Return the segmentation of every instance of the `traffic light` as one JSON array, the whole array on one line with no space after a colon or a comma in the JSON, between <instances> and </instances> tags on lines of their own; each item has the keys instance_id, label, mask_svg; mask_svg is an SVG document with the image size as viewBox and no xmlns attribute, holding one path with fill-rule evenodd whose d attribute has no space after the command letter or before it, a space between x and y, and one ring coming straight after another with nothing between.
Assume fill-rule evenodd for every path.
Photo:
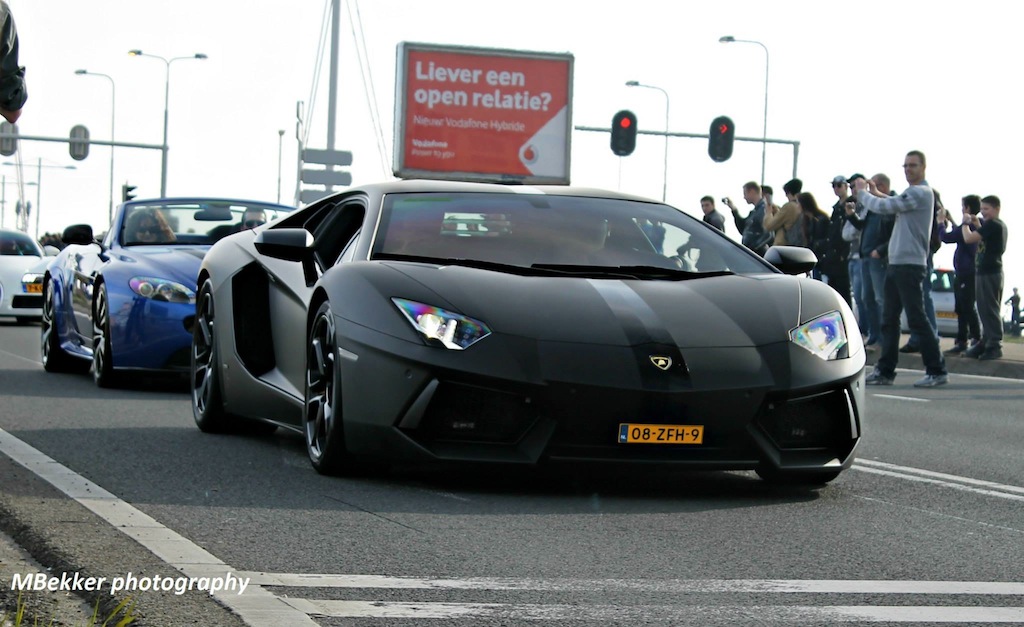
<instances>
[{"instance_id":1,"label":"traffic light","mask_svg":"<svg viewBox=\"0 0 1024 627\"><path fill-rule=\"evenodd\" d=\"M625 110L621 110L613 116L611 131L611 148L614 154L621 156L627 156L633 153L636 144L637 126L637 118L631 111Z\"/></svg>"},{"instance_id":2,"label":"traffic light","mask_svg":"<svg viewBox=\"0 0 1024 627\"><path fill-rule=\"evenodd\" d=\"M732 156L735 131L734 123L728 116L719 116L712 121L709 131L709 138L708 153L712 160L718 162L724 162Z\"/></svg>"},{"instance_id":3,"label":"traffic light","mask_svg":"<svg viewBox=\"0 0 1024 627\"><path fill-rule=\"evenodd\" d=\"M135 198L136 194L131 193L136 189L136 186L132 186L125 183L122 187L122 202L127 202Z\"/></svg>"}]
</instances>

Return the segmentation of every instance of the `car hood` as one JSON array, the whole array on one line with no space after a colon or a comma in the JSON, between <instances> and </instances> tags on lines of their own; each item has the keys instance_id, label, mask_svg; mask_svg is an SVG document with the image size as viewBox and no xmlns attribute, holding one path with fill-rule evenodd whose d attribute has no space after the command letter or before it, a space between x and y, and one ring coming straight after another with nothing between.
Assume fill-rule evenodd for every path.
<instances>
[{"instance_id":1,"label":"car hood","mask_svg":"<svg viewBox=\"0 0 1024 627\"><path fill-rule=\"evenodd\" d=\"M209 248L208 246L182 246L178 247L156 246L131 246L110 251L111 256L120 264L120 272L134 276L145 276L172 280L194 289L202 260Z\"/></svg>"},{"instance_id":2,"label":"car hood","mask_svg":"<svg viewBox=\"0 0 1024 627\"><path fill-rule=\"evenodd\" d=\"M789 330L800 324L802 286L812 281L783 275L742 276L734 275L688 279L679 281L520 276L466 267L395 263L392 267L436 294L434 301L425 304L443 307L483 321L496 332L547 341L572 342L632 346L653 342L671 342L678 346L701 347L758 346L789 340ZM393 294L401 298L413 295Z\"/></svg>"}]
</instances>

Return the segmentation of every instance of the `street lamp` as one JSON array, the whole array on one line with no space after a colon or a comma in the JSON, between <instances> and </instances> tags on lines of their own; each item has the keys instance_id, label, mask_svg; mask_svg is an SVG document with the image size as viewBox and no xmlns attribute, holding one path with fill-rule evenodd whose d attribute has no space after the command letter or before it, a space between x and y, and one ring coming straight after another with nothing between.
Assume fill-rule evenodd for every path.
<instances>
[{"instance_id":1,"label":"street lamp","mask_svg":"<svg viewBox=\"0 0 1024 627\"><path fill-rule=\"evenodd\" d=\"M766 57L765 62L764 109L762 152L762 160L761 185L764 185L765 177L765 161L767 137L768 94L769 60L769 52L766 46L762 43L758 41L736 39L732 36L724 36L719 39L719 43L747 43L759 45L764 49Z\"/></svg>"},{"instance_id":2,"label":"street lamp","mask_svg":"<svg viewBox=\"0 0 1024 627\"><path fill-rule=\"evenodd\" d=\"M168 163L168 119L169 97L169 78L170 66L172 62L185 59L208 59L207 55L202 53L197 53L191 56L176 57L169 59L160 56L141 52L143 51L137 49L128 51L130 56L148 57L158 59L165 63L165 99L161 173L161 188L160 193L161 197L166 197L167 161Z\"/></svg>"},{"instance_id":3,"label":"street lamp","mask_svg":"<svg viewBox=\"0 0 1024 627\"><path fill-rule=\"evenodd\" d=\"M642 84L634 80L626 81L626 86L633 87L642 87L661 91L666 100L665 113L664 163L663 164L663 188L662 201L666 202L667 180L668 146L669 118L669 95L664 89L652 85Z\"/></svg>"},{"instance_id":4,"label":"street lamp","mask_svg":"<svg viewBox=\"0 0 1024 627\"><path fill-rule=\"evenodd\" d=\"M110 148L110 167L109 190L108 224L112 224L113 219L114 201L114 147L113 143L115 140L115 100L116 90L114 81L111 76L102 73L90 72L84 69L75 70L75 75L85 75L103 77L110 81L112 93L111 116L111 140L112 144Z\"/></svg>"}]
</instances>

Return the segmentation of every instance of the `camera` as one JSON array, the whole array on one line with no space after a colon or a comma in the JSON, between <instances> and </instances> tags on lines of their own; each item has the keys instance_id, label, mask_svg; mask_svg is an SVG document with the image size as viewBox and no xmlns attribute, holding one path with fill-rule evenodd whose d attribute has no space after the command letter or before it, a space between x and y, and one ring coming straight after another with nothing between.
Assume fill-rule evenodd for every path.
<instances>
[{"instance_id":1,"label":"camera","mask_svg":"<svg viewBox=\"0 0 1024 627\"><path fill-rule=\"evenodd\" d=\"M724 197L720 199L722 203L728 205L729 203L729 199L728 197Z\"/></svg>"}]
</instances>

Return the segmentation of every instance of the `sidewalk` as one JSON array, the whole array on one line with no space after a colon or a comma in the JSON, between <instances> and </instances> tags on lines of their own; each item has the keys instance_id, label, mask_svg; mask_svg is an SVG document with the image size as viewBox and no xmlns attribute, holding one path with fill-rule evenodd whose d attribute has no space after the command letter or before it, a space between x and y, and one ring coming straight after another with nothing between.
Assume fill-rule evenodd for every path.
<instances>
[{"instance_id":1,"label":"sidewalk","mask_svg":"<svg viewBox=\"0 0 1024 627\"><path fill-rule=\"evenodd\" d=\"M1018 379L1024 379L1024 343L1007 341L1009 337L1004 337L1002 359L982 361L962 356L945 356L946 367L949 373L989 376ZM925 369L919 353L899 354L898 368L921 370ZM880 349L867 352L867 362L869 366L873 365L880 355ZM942 337L940 341L940 350L945 351L953 346L953 338ZM899 342L901 347L907 343L908 335L904 334ZM1011 338L1017 340L1021 338Z\"/></svg>"}]
</instances>

